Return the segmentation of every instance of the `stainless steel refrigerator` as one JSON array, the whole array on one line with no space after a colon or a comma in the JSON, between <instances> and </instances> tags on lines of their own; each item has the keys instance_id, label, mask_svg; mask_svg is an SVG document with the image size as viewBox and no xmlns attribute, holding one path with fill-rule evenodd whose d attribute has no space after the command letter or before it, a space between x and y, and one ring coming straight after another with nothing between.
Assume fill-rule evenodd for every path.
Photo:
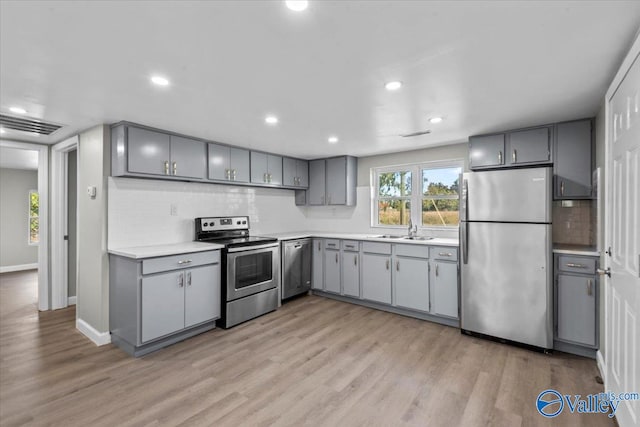
<instances>
[{"instance_id":1,"label":"stainless steel refrigerator","mask_svg":"<svg viewBox=\"0 0 640 427\"><path fill-rule=\"evenodd\" d=\"M463 173L461 205L460 242L462 255L461 268L461 328L465 331L482 334L546 349L553 348L553 335L551 213L552 168L517 169Z\"/></svg>"}]
</instances>

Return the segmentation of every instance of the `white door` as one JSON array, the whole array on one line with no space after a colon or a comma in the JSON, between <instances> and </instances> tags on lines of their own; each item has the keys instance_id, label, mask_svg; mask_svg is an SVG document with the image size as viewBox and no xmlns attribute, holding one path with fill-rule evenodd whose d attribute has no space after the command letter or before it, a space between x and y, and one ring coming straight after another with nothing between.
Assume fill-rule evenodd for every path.
<instances>
[{"instance_id":1,"label":"white door","mask_svg":"<svg viewBox=\"0 0 640 427\"><path fill-rule=\"evenodd\" d=\"M640 43L638 39L618 75L623 77L615 80L607 95L607 189L609 202L606 209L607 222L605 238L605 245L611 248L610 256L605 257L605 265L611 268L611 278L603 276L605 289L605 340L606 390L616 393L627 392L638 392L640 388L640 189L640 58L638 54ZM640 401L621 401L615 415L621 427L640 425Z\"/></svg>"}]
</instances>

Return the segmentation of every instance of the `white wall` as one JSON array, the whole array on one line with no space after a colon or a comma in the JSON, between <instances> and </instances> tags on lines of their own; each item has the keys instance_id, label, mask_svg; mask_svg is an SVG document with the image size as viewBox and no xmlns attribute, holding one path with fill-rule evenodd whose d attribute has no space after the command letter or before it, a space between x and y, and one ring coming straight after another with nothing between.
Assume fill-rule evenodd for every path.
<instances>
[{"instance_id":1,"label":"white wall","mask_svg":"<svg viewBox=\"0 0 640 427\"><path fill-rule=\"evenodd\" d=\"M32 264L36 264L38 260L38 245L28 245L28 218L29 208L28 204L29 190L38 190L38 170L0 168L0 267L9 267Z\"/></svg>"},{"instance_id":2,"label":"white wall","mask_svg":"<svg viewBox=\"0 0 640 427\"><path fill-rule=\"evenodd\" d=\"M450 146L401 153L361 158L358 162L358 174L357 203L356 207L295 207L294 191L290 190L247 187L201 183L188 183L126 178L108 178L109 201L108 206L108 248L115 248L191 241L194 237L194 218L204 216L250 215L251 234L260 235L289 231L300 231L304 230L379 234L385 233L386 229L371 227L371 202L369 180L371 167L425 162L437 160L463 159L467 159L467 144L458 144ZM430 233L444 237L457 237L457 230ZM177 216L171 216L171 204L177 206Z\"/></svg>"}]
</instances>

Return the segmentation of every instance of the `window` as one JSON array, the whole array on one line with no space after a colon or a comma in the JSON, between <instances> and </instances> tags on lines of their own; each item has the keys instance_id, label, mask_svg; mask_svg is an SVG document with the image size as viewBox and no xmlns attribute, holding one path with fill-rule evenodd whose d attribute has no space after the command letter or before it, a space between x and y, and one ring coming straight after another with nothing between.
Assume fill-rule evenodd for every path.
<instances>
[{"instance_id":1,"label":"window","mask_svg":"<svg viewBox=\"0 0 640 427\"><path fill-rule=\"evenodd\" d=\"M463 162L461 159L456 161L436 162L374 169L372 176L374 198L372 209L372 225L384 227L407 227L410 221L415 225L426 228L457 227L459 222L459 185Z\"/></svg>"},{"instance_id":2,"label":"window","mask_svg":"<svg viewBox=\"0 0 640 427\"><path fill-rule=\"evenodd\" d=\"M28 236L29 236L28 243L32 245L35 245L39 243L39 193L32 189L29 193L29 210L28 225L29 223Z\"/></svg>"}]
</instances>

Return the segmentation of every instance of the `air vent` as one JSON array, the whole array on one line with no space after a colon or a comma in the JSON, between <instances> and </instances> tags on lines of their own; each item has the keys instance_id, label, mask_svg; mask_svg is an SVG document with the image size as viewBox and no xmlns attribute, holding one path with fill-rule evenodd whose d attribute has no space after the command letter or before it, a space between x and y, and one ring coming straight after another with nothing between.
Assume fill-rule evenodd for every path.
<instances>
[{"instance_id":1,"label":"air vent","mask_svg":"<svg viewBox=\"0 0 640 427\"><path fill-rule=\"evenodd\" d=\"M406 134L401 134L400 136L405 138L412 137L420 136L422 135L429 134L432 132L429 130L423 130L425 131L420 131L412 133Z\"/></svg>"},{"instance_id":2,"label":"air vent","mask_svg":"<svg viewBox=\"0 0 640 427\"><path fill-rule=\"evenodd\" d=\"M62 127L63 126L30 118L21 118L0 114L0 124L3 128L42 135L49 135Z\"/></svg>"}]
</instances>

